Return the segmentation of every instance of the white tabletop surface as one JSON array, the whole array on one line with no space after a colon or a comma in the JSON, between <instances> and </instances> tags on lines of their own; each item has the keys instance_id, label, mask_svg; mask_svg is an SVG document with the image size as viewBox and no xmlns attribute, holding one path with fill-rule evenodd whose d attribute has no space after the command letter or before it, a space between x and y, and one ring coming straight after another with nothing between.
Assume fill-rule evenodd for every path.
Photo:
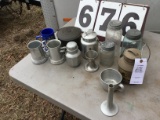
<instances>
[{"instance_id":1,"label":"white tabletop surface","mask_svg":"<svg viewBox=\"0 0 160 120\"><path fill-rule=\"evenodd\" d=\"M82 60L82 64L76 68L72 68L67 65L66 62L60 65L54 65L50 64L49 60L45 63L41 65L33 65L30 58L30 54L24 58L18 63L10 69L9 74L14 81L24 86L29 90L58 106L81 119L104 120L156 120L160 119L160 64L159 66L160 56L159 52L160 48L160 35L154 33L148 32L144 32L144 41L149 44L151 51L151 57L149 62L147 68L143 85L125 85L125 89L124 92L115 92L114 97L114 101L119 107L119 111L117 115L112 117L108 117L103 114L100 109L101 104L107 97L107 92L103 90L100 84L100 73L106 68L101 66L97 72L91 73L85 71L84 68L85 60ZM73 23L74 21L70 22Z\"/></svg>"}]
</instances>

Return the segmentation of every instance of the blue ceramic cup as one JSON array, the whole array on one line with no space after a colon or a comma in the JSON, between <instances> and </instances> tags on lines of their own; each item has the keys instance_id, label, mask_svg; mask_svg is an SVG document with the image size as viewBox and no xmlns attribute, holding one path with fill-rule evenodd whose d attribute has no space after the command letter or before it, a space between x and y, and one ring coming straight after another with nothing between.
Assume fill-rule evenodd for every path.
<instances>
[{"instance_id":1,"label":"blue ceramic cup","mask_svg":"<svg viewBox=\"0 0 160 120\"><path fill-rule=\"evenodd\" d=\"M42 41L42 46L44 50L45 51L46 51L47 53L48 49L46 46L47 42L52 39L55 39L54 30L51 28L44 28L40 33L40 35L36 36L36 39L41 39Z\"/></svg>"},{"instance_id":2,"label":"blue ceramic cup","mask_svg":"<svg viewBox=\"0 0 160 120\"><path fill-rule=\"evenodd\" d=\"M42 40L46 40L46 41L51 39L55 39L54 30L51 28L47 28L43 29L40 33L42 35L36 36L36 40L37 39L41 38Z\"/></svg>"}]
</instances>

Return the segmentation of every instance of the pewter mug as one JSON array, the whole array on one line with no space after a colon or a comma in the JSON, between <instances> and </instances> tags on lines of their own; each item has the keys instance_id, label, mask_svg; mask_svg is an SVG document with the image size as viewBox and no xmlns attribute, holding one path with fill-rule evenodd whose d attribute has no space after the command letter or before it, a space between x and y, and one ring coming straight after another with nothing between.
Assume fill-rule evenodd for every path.
<instances>
[{"instance_id":1,"label":"pewter mug","mask_svg":"<svg viewBox=\"0 0 160 120\"><path fill-rule=\"evenodd\" d=\"M31 55L31 60L33 63L39 65L37 64L41 64L47 61L47 58L45 52L43 50L42 46L42 42L39 41L39 40L36 40L29 42L27 46L30 51Z\"/></svg>"},{"instance_id":2,"label":"pewter mug","mask_svg":"<svg viewBox=\"0 0 160 120\"><path fill-rule=\"evenodd\" d=\"M49 49L50 62L53 64L60 64L64 62L65 60L65 56L64 55L65 51L65 47L61 47L61 41L57 39L53 39L51 40L47 43L48 51Z\"/></svg>"},{"instance_id":3,"label":"pewter mug","mask_svg":"<svg viewBox=\"0 0 160 120\"><path fill-rule=\"evenodd\" d=\"M124 89L124 85L120 82L122 81L122 77L121 73L114 69L110 68L106 69L105 70L101 72L100 77L101 80L100 81L102 86L104 90L108 91L108 86L109 84L113 84L114 86L114 90L123 91Z\"/></svg>"}]
</instances>

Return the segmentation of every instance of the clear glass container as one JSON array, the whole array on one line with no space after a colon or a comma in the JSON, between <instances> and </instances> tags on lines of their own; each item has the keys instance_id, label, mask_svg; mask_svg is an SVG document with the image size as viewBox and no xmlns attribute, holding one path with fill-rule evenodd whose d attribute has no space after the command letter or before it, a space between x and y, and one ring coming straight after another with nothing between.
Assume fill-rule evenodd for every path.
<instances>
[{"instance_id":1,"label":"clear glass container","mask_svg":"<svg viewBox=\"0 0 160 120\"><path fill-rule=\"evenodd\" d=\"M107 41L107 45L106 42L101 44L100 55L100 64L104 66L111 67L113 65L114 61L115 50L115 46L114 42L108 42Z\"/></svg>"},{"instance_id":2,"label":"clear glass container","mask_svg":"<svg viewBox=\"0 0 160 120\"><path fill-rule=\"evenodd\" d=\"M125 50L129 48L135 48L141 50L142 48L142 36L140 31L136 29L132 29L128 30L124 38L122 43L121 54L122 55Z\"/></svg>"},{"instance_id":3,"label":"clear glass container","mask_svg":"<svg viewBox=\"0 0 160 120\"><path fill-rule=\"evenodd\" d=\"M117 20L111 20L108 25L106 32L105 42L107 43L109 41L113 41L115 44L115 56L118 56L119 58L120 54L120 49L122 34L122 25L121 21Z\"/></svg>"}]
</instances>

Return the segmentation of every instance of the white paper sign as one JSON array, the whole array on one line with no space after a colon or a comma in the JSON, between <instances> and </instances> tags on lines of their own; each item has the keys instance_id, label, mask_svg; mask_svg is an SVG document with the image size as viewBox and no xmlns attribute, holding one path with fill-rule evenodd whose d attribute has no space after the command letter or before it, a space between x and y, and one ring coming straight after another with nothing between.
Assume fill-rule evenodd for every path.
<instances>
[{"instance_id":1,"label":"white paper sign","mask_svg":"<svg viewBox=\"0 0 160 120\"><path fill-rule=\"evenodd\" d=\"M93 29L96 17L96 16L98 9L99 1L95 0L81 0L80 2L78 11L76 20L75 25L77 27L81 28L81 30L85 32L89 30L89 29Z\"/></svg>"},{"instance_id":2,"label":"white paper sign","mask_svg":"<svg viewBox=\"0 0 160 120\"><path fill-rule=\"evenodd\" d=\"M144 23L146 12L147 14L147 7L141 6L125 5L123 5L119 20L122 21L123 32L123 36L125 35L128 30L132 28L133 29L137 29L141 31L143 23Z\"/></svg>"},{"instance_id":3,"label":"white paper sign","mask_svg":"<svg viewBox=\"0 0 160 120\"><path fill-rule=\"evenodd\" d=\"M146 69L147 65L147 59L145 58L141 58L143 59L136 58L135 61L134 67L132 72L131 81L130 79L130 84L143 84L143 81Z\"/></svg>"},{"instance_id":4,"label":"white paper sign","mask_svg":"<svg viewBox=\"0 0 160 120\"><path fill-rule=\"evenodd\" d=\"M97 19L94 30L98 35L105 37L106 31L108 24L111 20L118 20L122 5L122 3L111 2L107 1L102 1L100 7L98 14Z\"/></svg>"}]
</instances>

